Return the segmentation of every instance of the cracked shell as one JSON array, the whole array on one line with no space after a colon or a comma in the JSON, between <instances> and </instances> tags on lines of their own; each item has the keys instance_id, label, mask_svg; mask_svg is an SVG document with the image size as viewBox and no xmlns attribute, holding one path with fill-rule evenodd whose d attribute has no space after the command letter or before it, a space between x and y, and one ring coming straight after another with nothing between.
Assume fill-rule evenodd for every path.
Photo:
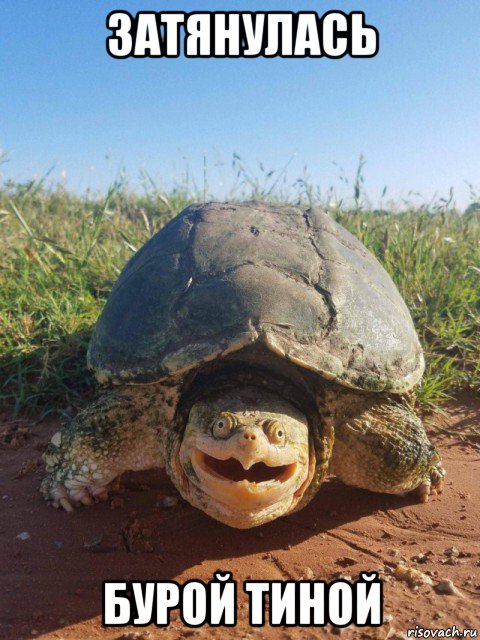
<instances>
[{"instance_id":1,"label":"cracked shell","mask_svg":"<svg viewBox=\"0 0 480 640\"><path fill-rule=\"evenodd\" d=\"M406 392L420 379L424 368L423 354L407 307L387 272L357 239L319 209L303 210L295 206L255 203L233 204L210 203L189 206L148 241L130 260L121 274L96 325L89 349L89 362L101 382L153 382L187 371L203 363L255 343L322 376L348 387L373 391Z\"/></svg>"}]
</instances>

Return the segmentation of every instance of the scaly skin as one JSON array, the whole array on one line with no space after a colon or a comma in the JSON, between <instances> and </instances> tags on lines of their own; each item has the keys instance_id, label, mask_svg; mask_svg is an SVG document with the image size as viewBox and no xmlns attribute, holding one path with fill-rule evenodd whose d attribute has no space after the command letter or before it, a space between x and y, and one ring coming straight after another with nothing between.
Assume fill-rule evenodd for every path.
<instances>
[{"instance_id":1,"label":"scaly skin","mask_svg":"<svg viewBox=\"0 0 480 640\"><path fill-rule=\"evenodd\" d=\"M126 386L106 393L54 435L45 453L46 471L41 490L46 499L68 511L106 497L112 480L126 471L165 466L176 487L187 500L213 517L239 529L256 526L305 506L321 485L330 456L332 428L335 432L334 451L329 469L347 484L379 492L401 494L416 490L422 500L442 488L444 472L436 449L429 441L419 419L402 404L388 396L339 390L319 398L319 412L326 431L322 434L312 434L305 417L287 402L263 389L255 388L254 394L246 388L221 392L196 402L190 410L184 435L172 426L177 404L177 388L157 385ZM245 470L260 462L269 467L286 466L285 474L267 486L261 478L254 487L249 477L232 481L221 477L203 460L204 453L222 461L234 457ZM221 437L214 425L227 417L228 434ZM282 433L279 441L272 432L279 428ZM276 426L272 427L268 420L276 420Z\"/></svg>"},{"instance_id":2,"label":"scaly skin","mask_svg":"<svg viewBox=\"0 0 480 640\"><path fill-rule=\"evenodd\" d=\"M165 466L165 433L169 424L168 390L155 386L127 387L120 390L106 393L80 413L53 436L44 454L46 465L46 475L41 486L41 492L47 500L51 500L55 507L61 506L68 511L81 504L88 505L93 503L95 499L105 499L108 494L108 486L112 480L127 470L139 470Z\"/></svg>"},{"instance_id":3,"label":"scaly skin","mask_svg":"<svg viewBox=\"0 0 480 640\"><path fill-rule=\"evenodd\" d=\"M330 470L346 484L377 492L396 494L404 494L411 491L416 491L422 501L427 501L430 494L441 493L445 474L437 449L430 442L419 418L408 409L405 405L386 396L344 392L332 399L330 406L335 424L335 443Z\"/></svg>"}]
</instances>

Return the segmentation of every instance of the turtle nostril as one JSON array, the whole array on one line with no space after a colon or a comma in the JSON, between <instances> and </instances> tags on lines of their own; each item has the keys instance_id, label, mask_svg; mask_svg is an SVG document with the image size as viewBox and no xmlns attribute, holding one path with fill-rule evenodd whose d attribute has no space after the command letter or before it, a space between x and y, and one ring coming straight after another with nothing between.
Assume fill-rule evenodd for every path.
<instances>
[{"instance_id":1,"label":"turtle nostril","mask_svg":"<svg viewBox=\"0 0 480 640\"><path fill-rule=\"evenodd\" d=\"M252 433L247 432L242 436L247 440L252 440L252 441L256 439L256 435Z\"/></svg>"}]
</instances>

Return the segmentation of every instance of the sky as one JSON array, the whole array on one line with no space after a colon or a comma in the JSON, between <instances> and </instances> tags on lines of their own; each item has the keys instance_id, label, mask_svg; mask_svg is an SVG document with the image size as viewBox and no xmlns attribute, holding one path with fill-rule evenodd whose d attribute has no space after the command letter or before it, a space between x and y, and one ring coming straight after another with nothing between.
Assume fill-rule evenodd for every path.
<instances>
[{"instance_id":1,"label":"sky","mask_svg":"<svg viewBox=\"0 0 480 640\"><path fill-rule=\"evenodd\" d=\"M49 180L63 180L70 189L105 191L123 170L129 177L133 188L141 188L137 177L145 170L158 185L169 186L180 181L187 170L201 183L205 156L209 191L219 197L234 178L230 163L235 152L256 172L260 162L268 169L279 169L289 162L288 176L292 181L307 169L309 178L325 192L330 185L348 191L338 175L353 176L361 153L367 160L364 168L366 191L375 202L386 185L390 198L403 199L411 192L420 193L423 200L446 195L452 186L459 206L466 206L470 200L468 182L480 192L480 1L427 0L306 2L265 1L257 2L186 1L180 2L69 0L0 0L0 148L7 152L7 161L0 165L1 179L28 180L53 168ZM112 59L106 52L105 41L110 33L104 24L108 12L120 9L131 11L258 10L329 11L365 11L367 23L375 26L380 32L380 52L372 59L177 59Z\"/></svg>"}]
</instances>

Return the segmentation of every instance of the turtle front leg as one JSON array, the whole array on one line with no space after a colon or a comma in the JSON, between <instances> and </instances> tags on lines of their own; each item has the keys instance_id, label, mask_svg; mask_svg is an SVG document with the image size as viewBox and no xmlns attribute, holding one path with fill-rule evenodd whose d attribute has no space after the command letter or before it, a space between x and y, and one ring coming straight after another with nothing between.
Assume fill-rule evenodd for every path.
<instances>
[{"instance_id":1,"label":"turtle front leg","mask_svg":"<svg viewBox=\"0 0 480 640\"><path fill-rule=\"evenodd\" d=\"M118 476L128 470L140 470L156 467L164 467L165 459L164 447L166 431L168 427L168 406L165 402L165 395L151 388L137 387L107 393L70 421L53 436L43 456L46 463L46 474L41 485L42 495L56 507L61 506L68 512L80 504L89 505L100 499L106 499L108 495L108 485Z\"/></svg>"},{"instance_id":2,"label":"turtle front leg","mask_svg":"<svg viewBox=\"0 0 480 640\"><path fill-rule=\"evenodd\" d=\"M431 494L441 493L445 474L437 448L430 442L419 418L400 402L386 396L380 397L376 395L345 393L333 403L332 415L335 426L335 438L331 470L346 484L373 491L394 494L404 494L415 490L422 502L426 502Z\"/></svg>"}]
</instances>

